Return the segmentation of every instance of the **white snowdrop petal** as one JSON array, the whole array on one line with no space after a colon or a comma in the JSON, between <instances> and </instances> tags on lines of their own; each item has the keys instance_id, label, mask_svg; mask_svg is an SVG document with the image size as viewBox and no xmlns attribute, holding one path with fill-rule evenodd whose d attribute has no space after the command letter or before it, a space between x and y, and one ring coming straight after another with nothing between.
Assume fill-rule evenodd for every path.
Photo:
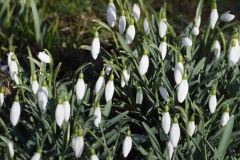
<instances>
[{"instance_id":1,"label":"white snowdrop petal","mask_svg":"<svg viewBox=\"0 0 240 160\"><path fill-rule=\"evenodd\" d=\"M105 81L104 77L100 76L97 81L95 86L95 90L96 94L98 93L101 88L105 86Z\"/></svg>"},{"instance_id":2,"label":"white snowdrop petal","mask_svg":"<svg viewBox=\"0 0 240 160\"><path fill-rule=\"evenodd\" d=\"M4 102L4 94L2 93L0 93L0 108L1 108Z\"/></svg>"},{"instance_id":3,"label":"white snowdrop petal","mask_svg":"<svg viewBox=\"0 0 240 160\"><path fill-rule=\"evenodd\" d=\"M167 97L169 96L169 95L167 91L164 87L160 86L162 87L159 87L159 90L161 95L164 99L167 103L169 100Z\"/></svg>"},{"instance_id":4,"label":"white snowdrop petal","mask_svg":"<svg viewBox=\"0 0 240 160\"><path fill-rule=\"evenodd\" d=\"M116 20L116 9L114 3L109 3L107 7L107 12L106 13L107 17L107 21L110 27L114 27Z\"/></svg>"},{"instance_id":5,"label":"white snowdrop petal","mask_svg":"<svg viewBox=\"0 0 240 160\"><path fill-rule=\"evenodd\" d=\"M140 5L135 3L133 6L133 12L132 10L133 17L134 17L136 21L138 21L140 17Z\"/></svg>"},{"instance_id":6,"label":"white snowdrop petal","mask_svg":"<svg viewBox=\"0 0 240 160\"><path fill-rule=\"evenodd\" d=\"M10 70L10 64L11 66L13 52L9 52L8 57L8 66Z\"/></svg>"},{"instance_id":7,"label":"white snowdrop petal","mask_svg":"<svg viewBox=\"0 0 240 160\"><path fill-rule=\"evenodd\" d=\"M111 66L106 66L105 71L105 72L108 76L110 72L111 72L112 68Z\"/></svg>"},{"instance_id":8,"label":"white snowdrop petal","mask_svg":"<svg viewBox=\"0 0 240 160\"><path fill-rule=\"evenodd\" d=\"M221 20L225 22L229 22L233 20L235 17L236 16L228 13L226 13L224 14L220 17Z\"/></svg>"},{"instance_id":9,"label":"white snowdrop petal","mask_svg":"<svg viewBox=\"0 0 240 160\"><path fill-rule=\"evenodd\" d=\"M55 116L56 122L59 127L61 127L62 124L64 120L64 109L62 104L58 104L55 111Z\"/></svg>"},{"instance_id":10,"label":"white snowdrop petal","mask_svg":"<svg viewBox=\"0 0 240 160\"><path fill-rule=\"evenodd\" d=\"M81 100L82 100L85 94L85 84L83 79L78 79L76 86L76 94L78 99Z\"/></svg>"},{"instance_id":11,"label":"white snowdrop petal","mask_svg":"<svg viewBox=\"0 0 240 160\"><path fill-rule=\"evenodd\" d=\"M73 152L75 149L75 144L77 137L77 135L75 134L73 134L72 139L72 146Z\"/></svg>"},{"instance_id":12,"label":"white snowdrop petal","mask_svg":"<svg viewBox=\"0 0 240 160\"><path fill-rule=\"evenodd\" d=\"M123 34L124 30L125 32L126 26L126 17L125 16L121 16L119 20L119 33L122 34Z\"/></svg>"},{"instance_id":13,"label":"white snowdrop petal","mask_svg":"<svg viewBox=\"0 0 240 160\"><path fill-rule=\"evenodd\" d=\"M216 95L211 95L209 99L209 108L211 113L214 113L215 110L217 105L217 100Z\"/></svg>"},{"instance_id":14,"label":"white snowdrop petal","mask_svg":"<svg viewBox=\"0 0 240 160\"><path fill-rule=\"evenodd\" d=\"M214 53L216 58L218 58L220 56L221 50L221 46L218 40L217 39L214 43Z\"/></svg>"},{"instance_id":15,"label":"white snowdrop petal","mask_svg":"<svg viewBox=\"0 0 240 160\"><path fill-rule=\"evenodd\" d=\"M170 141L173 146L173 147L177 147L180 137L180 131L179 124L177 123L173 123L171 127L170 134Z\"/></svg>"},{"instance_id":16,"label":"white snowdrop petal","mask_svg":"<svg viewBox=\"0 0 240 160\"><path fill-rule=\"evenodd\" d=\"M35 153L33 157L32 156L31 160L40 160L41 155L39 153Z\"/></svg>"},{"instance_id":17,"label":"white snowdrop petal","mask_svg":"<svg viewBox=\"0 0 240 160\"><path fill-rule=\"evenodd\" d=\"M182 62L178 62L175 67L174 70L174 77L176 84L180 84L181 83L184 70L183 63Z\"/></svg>"},{"instance_id":18,"label":"white snowdrop petal","mask_svg":"<svg viewBox=\"0 0 240 160\"><path fill-rule=\"evenodd\" d=\"M159 49L161 53L162 59L163 60L164 60L167 52L167 43L165 42L161 42L159 46ZM160 60L161 60L161 59L160 58Z\"/></svg>"},{"instance_id":19,"label":"white snowdrop petal","mask_svg":"<svg viewBox=\"0 0 240 160\"><path fill-rule=\"evenodd\" d=\"M98 155L91 155L90 160L98 160L100 159L96 156Z\"/></svg>"},{"instance_id":20,"label":"white snowdrop petal","mask_svg":"<svg viewBox=\"0 0 240 160\"><path fill-rule=\"evenodd\" d=\"M195 26L194 26L191 33L195 36L197 36L199 33L199 28Z\"/></svg>"},{"instance_id":21,"label":"white snowdrop petal","mask_svg":"<svg viewBox=\"0 0 240 160\"><path fill-rule=\"evenodd\" d=\"M14 74L18 74L18 66L16 62L17 61L11 61L10 68L9 69L11 78L12 78L13 81L14 79Z\"/></svg>"},{"instance_id":22,"label":"white snowdrop petal","mask_svg":"<svg viewBox=\"0 0 240 160\"><path fill-rule=\"evenodd\" d=\"M192 136L194 133L196 126L195 127L195 122L193 121L189 121L188 126L188 132L189 136Z\"/></svg>"},{"instance_id":23,"label":"white snowdrop petal","mask_svg":"<svg viewBox=\"0 0 240 160\"><path fill-rule=\"evenodd\" d=\"M182 103L185 99L187 95L189 87L188 84L187 80L183 79L180 84L178 88L177 94L178 98L178 102Z\"/></svg>"},{"instance_id":24,"label":"white snowdrop petal","mask_svg":"<svg viewBox=\"0 0 240 160\"><path fill-rule=\"evenodd\" d=\"M127 82L129 81L130 77L130 70L128 70L124 69L123 72L123 74L121 78L121 87L124 87L125 86L125 82L123 76L124 76Z\"/></svg>"},{"instance_id":25,"label":"white snowdrop petal","mask_svg":"<svg viewBox=\"0 0 240 160\"><path fill-rule=\"evenodd\" d=\"M162 19L160 20L159 29L159 34L162 39L166 34L167 30L167 26L164 21L166 21L166 19Z\"/></svg>"},{"instance_id":26,"label":"white snowdrop petal","mask_svg":"<svg viewBox=\"0 0 240 160\"><path fill-rule=\"evenodd\" d=\"M187 47L188 47L192 46L192 42L191 39L187 38L189 37L186 37L182 38L182 44Z\"/></svg>"},{"instance_id":27,"label":"white snowdrop petal","mask_svg":"<svg viewBox=\"0 0 240 160\"><path fill-rule=\"evenodd\" d=\"M168 155L170 160L172 159L172 157L174 150L172 143L170 141L167 143Z\"/></svg>"},{"instance_id":28,"label":"white snowdrop petal","mask_svg":"<svg viewBox=\"0 0 240 160\"><path fill-rule=\"evenodd\" d=\"M39 107L41 110L45 110L46 107L48 102L48 92L46 87L43 87L39 88L39 89L37 93L37 98Z\"/></svg>"},{"instance_id":29,"label":"white snowdrop petal","mask_svg":"<svg viewBox=\"0 0 240 160\"><path fill-rule=\"evenodd\" d=\"M169 113L170 112L164 112L162 118L162 127L165 134L168 134L169 131L171 126L171 119Z\"/></svg>"},{"instance_id":30,"label":"white snowdrop petal","mask_svg":"<svg viewBox=\"0 0 240 160\"><path fill-rule=\"evenodd\" d=\"M70 110L71 110L69 101L65 101L63 102L64 112L64 120L67 122L69 120L70 116Z\"/></svg>"},{"instance_id":31,"label":"white snowdrop petal","mask_svg":"<svg viewBox=\"0 0 240 160\"><path fill-rule=\"evenodd\" d=\"M112 99L114 92L114 82L109 80L105 88L105 96L106 102L107 102Z\"/></svg>"},{"instance_id":32,"label":"white snowdrop petal","mask_svg":"<svg viewBox=\"0 0 240 160\"><path fill-rule=\"evenodd\" d=\"M230 66L232 67L237 63L239 55L238 57L238 47L234 46L236 47L230 47L229 52L228 58Z\"/></svg>"},{"instance_id":33,"label":"white snowdrop petal","mask_svg":"<svg viewBox=\"0 0 240 160\"><path fill-rule=\"evenodd\" d=\"M49 56L48 54L47 56L47 54L43 52L39 52L38 57L42 62L49 63L51 62L51 60Z\"/></svg>"},{"instance_id":34,"label":"white snowdrop petal","mask_svg":"<svg viewBox=\"0 0 240 160\"><path fill-rule=\"evenodd\" d=\"M94 125L97 127L99 127L99 125L101 121L101 111L100 107L96 107L94 111L94 116L98 117L94 120Z\"/></svg>"},{"instance_id":35,"label":"white snowdrop petal","mask_svg":"<svg viewBox=\"0 0 240 160\"><path fill-rule=\"evenodd\" d=\"M16 125L18 121L20 116L21 108L19 102L13 102L13 104L10 111L10 120L13 126L15 126Z\"/></svg>"},{"instance_id":36,"label":"white snowdrop petal","mask_svg":"<svg viewBox=\"0 0 240 160\"><path fill-rule=\"evenodd\" d=\"M100 43L99 38L94 38L91 45L91 53L94 60L96 60L100 51Z\"/></svg>"},{"instance_id":37,"label":"white snowdrop petal","mask_svg":"<svg viewBox=\"0 0 240 160\"><path fill-rule=\"evenodd\" d=\"M145 34L148 35L150 31L150 27L148 22L146 18L145 17L143 24Z\"/></svg>"},{"instance_id":38,"label":"white snowdrop petal","mask_svg":"<svg viewBox=\"0 0 240 160\"><path fill-rule=\"evenodd\" d=\"M84 141L82 136L79 137L78 135L75 141L74 146L75 157L77 158L81 157L84 147Z\"/></svg>"},{"instance_id":39,"label":"white snowdrop petal","mask_svg":"<svg viewBox=\"0 0 240 160\"><path fill-rule=\"evenodd\" d=\"M13 143L12 142L8 142L7 144L10 155L13 159L14 156L14 152Z\"/></svg>"},{"instance_id":40,"label":"white snowdrop petal","mask_svg":"<svg viewBox=\"0 0 240 160\"><path fill-rule=\"evenodd\" d=\"M37 81L33 81L32 84L32 89L34 94L36 95L39 88L39 85Z\"/></svg>"},{"instance_id":41,"label":"white snowdrop petal","mask_svg":"<svg viewBox=\"0 0 240 160\"><path fill-rule=\"evenodd\" d=\"M218 19L218 14L217 9L212 9L210 17L210 23L211 29L214 29L216 23Z\"/></svg>"},{"instance_id":42,"label":"white snowdrop petal","mask_svg":"<svg viewBox=\"0 0 240 160\"><path fill-rule=\"evenodd\" d=\"M15 73L13 73L13 79L16 84L20 84L18 75Z\"/></svg>"},{"instance_id":43,"label":"white snowdrop petal","mask_svg":"<svg viewBox=\"0 0 240 160\"><path fill-rule=\"evenodd\" d=\"M131 44L134 39L135 35L135 26L133 25L129 25L129 27L127 29L125 39L126 37L126 42L127 44Z\"/></svg>"},{"instance_id":44,"label":"white snowdrop petal","mask_svg":"<svg viewBox=\"0 0 240 160\"><path fill-rule=\"evenodd\" d=\"M143 55L140 61L138 70L140 75L143 76L145 74L146 74L147 71L149 66L149 57L147 55Z\"/></svg>"},{"instance_id":45,"label":"white snowdrop petal","mask_svg":"<svg viewBox=\"0 0 240 160\"><path fill-rule=\"evenodd\" d=\"M221 118L221 125L224 126L226 125L229 119L229 112L224 112Z\"/></svg>"},{"instance_id":46,"label":"white snowdrop petal","mask_svg":"<svg viewBox=\"0 0 240 160\"><path fill-rule=\"evenodd\" d=\"M123 152L123 156L126 158L130 152L132 147L132 138L130 136L126 136L123 142L123 146L122 150Z\"/></svg>"}]
</instances>

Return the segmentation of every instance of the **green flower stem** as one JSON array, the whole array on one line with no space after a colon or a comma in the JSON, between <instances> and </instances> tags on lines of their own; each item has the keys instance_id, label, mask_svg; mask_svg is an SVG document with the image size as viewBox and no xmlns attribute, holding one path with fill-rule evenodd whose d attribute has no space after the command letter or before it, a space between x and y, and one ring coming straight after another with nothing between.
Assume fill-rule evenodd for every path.
<instances>
[{"instance_id":1,"label":"green flower stem","mask_svg":"<svg viewBox=\"0 0 240 160\"><path fill-rule=\"evenodd\" d=\"M43 137L41 143L40 147L41 147L45 144L44 143L49 131L50 131L51 128L48 128Z\"/></svg>"},{"instance_id":2,"label":"green flower stem","mask_svg":"<svg viewBox=\"0 0 240 160\"><path fill-rule=\"evenodd\" d=\"M204 39L204 43L206 47L207 40L209 35L210 29L210 20L208 26Z\"/></svg>"},{"instance_id":3,"label":"green flower stem","mask_svg":"<svg viewBox=\"0 0 240 160\"><path fill-rule=\"evenodd\" d=\"M192 59L194 55L195 44L196 42L196 36L193 36L192 41L191 55Z\"/></svg>"},{"instance_id":4,"label":"green flower stem","mask_svg":"<svg viewBox=\"0 0 240 160\"><path fill-rule=\"evenodd\" d=\"M112 160L111 155L111 153L107 146L95 135L92 131L87 128L86 127L87 132L88 132L101 144L106 150L108 154L108 160Z\"/></svg>"},{"instance_id":5,"label":"green flower stem","mask_svg":"<svg viewBox=\"0 0 240 160\"><path fill-rule=\"evenodd\" d=\"M218 31L218 35L219 33L223 43L223 51L226 52L226 45L224 36L221 30L217 25L216 27ZM218 37L218 36L217 35L217 37Z\"/></svg>"},{"instance_id":6,"label":"green flower stem","mask_svg":"<svg viewBox=\"0 0 240 160\"><path fill-rule=\"evenodd\" d=\"M185 118L187 118L186 121L185 125L186 129L186 133L187 137L186 135L188 150L192 149L191 148L190 139L189 137L190 137L188 134L188 121L189 123L188 116L189 104L188 99L188 95L185 100L185 109L186 115L187 117ZM190 154L190 160L193 160L192 154Z\"/></svg>"}]
</instances>

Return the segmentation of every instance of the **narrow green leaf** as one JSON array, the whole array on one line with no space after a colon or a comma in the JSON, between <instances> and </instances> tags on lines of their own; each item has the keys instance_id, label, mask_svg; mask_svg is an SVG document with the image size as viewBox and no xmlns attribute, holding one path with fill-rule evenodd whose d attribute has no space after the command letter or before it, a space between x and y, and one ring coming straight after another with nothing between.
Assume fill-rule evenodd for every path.
<instances>
[{"instance_id":1,"label":"narrow green leaf","mask_svg":"<svg viewBox=\"0 0 240 160\"><path fill-rule=\"evenodd\" d=\"M32 76L35 72L35 66L34 62L29 59L30 64L31 74ZM27 47L28 51L28 55L31 59L32 57L33 59L31 51L29 47Z\"/></svg>"},{"instance_id":2,"label":"narrow green leaf","mask_svg":"<svg viewBox=\"0 0 240 160\"><path fill-rule=\"evenodd\" d=\"M99 20L93 19L93 22L96 22L105 28L109 31L112 32L112 29L105 23Z\"/></svg>"},{"instance_id":3,"label":"narrow green leaf","mask_svg":"<svg viewBox=\"0 0 240 160\"><path fill-rule=\"evenodd\" d=\"M117 36L118 39L122 48L126 51L131 54L131 50L129 46L127 45L126 41L121 34L118 33Z\"/></svg>"},{"instance_id":4,"label":"narrow green leaf","mask_svg":"<svg viewBox=\"0 0 240 160\"><path fill-rule=\"evenodd\" d=\"M105 128L108 128L115 124L115 123L121 121L119 120L123 120L121 119L126 116L129 112L130 111L126 111L122 113L111 119L105 124Z\"/></svg>"},{"instance_id":5,"label":"narrow green leaf","mask_svg":"<svg viewBox=\"0 0 240 160\"><path fill-rule=\"evenodd\" d=\"M33 17L34 22L34 26L36 37L37 42L39 43L40 41L40 29L41 25L40 23L38 11L36 5L35 0L31 0L31 5Z\"/></svg>"}]
</instances>

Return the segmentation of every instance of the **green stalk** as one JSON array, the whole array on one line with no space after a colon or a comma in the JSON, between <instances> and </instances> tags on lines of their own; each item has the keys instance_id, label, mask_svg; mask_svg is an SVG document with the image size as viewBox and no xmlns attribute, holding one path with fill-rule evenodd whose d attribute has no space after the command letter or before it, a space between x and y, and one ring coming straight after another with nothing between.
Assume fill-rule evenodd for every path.
<instances>
[{"instance_id":1,"label":"green stalk","mask_svg":"<svg viewBox=\"0 0 240 160\"><path fill-rule=\"evenodd\" d=\"M188 133L188 119L185 120L187 120L186 123L185 128L186 126L186 133L187 143L188 149L190 152L191 146L190 141ZM188 117L188 115L189 105L187 97L186 96L185 103L185 110L187 118L186 116L187 119ZM194 160L193 159L191 152L188 153L190 153L189 157L190 155L190 160Z\"/></svg>"},{"instance_id":2,"label":"green stalk","mask_svg":"<svg viewBox=\"0 0 240 160\"><path fill-rule=\"evenodd\" d=\"M207 40L209 35L210 29L210 20L209 22L206 34L205 33L204 42L205 46L206 46ZM205 47L204 47L204 48L205 48Z\"/></svg>"}]
</instances>

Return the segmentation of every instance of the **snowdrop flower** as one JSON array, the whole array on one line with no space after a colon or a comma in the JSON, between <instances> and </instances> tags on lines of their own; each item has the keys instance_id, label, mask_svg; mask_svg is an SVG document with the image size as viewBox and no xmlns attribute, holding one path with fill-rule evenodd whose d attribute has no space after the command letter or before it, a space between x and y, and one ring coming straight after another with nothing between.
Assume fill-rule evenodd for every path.
<instances>
[{"instance_id":1,"label":"snowdrop flower","mask_svg":"<svg viewBox=\"0 0 240 160\"><path fill-rule=\"evenodd\" d=\"M199 28L201 23L201 16L197 16L199 17L195 17L194 20L196 27Z\"/></svg>"},{"instance_id":2,"label":"snowdrop flower","mask_svg":"<svg viewBox=\"0 0 240 160\"><path fill-rule=\"evenodd\" d=\"M61 128L61 126L64 120L64 109L61 98L59 96L58 101L58 102L55 112L55 117L57 125Z\"/></svg>"},{"instance_id":3,"label":"snowdrop flower","mask_svg":"<svg viewBox=\"0 0 240 160\"><path fill-rule=\"evenodd\" d=\"M167 102L170 100L167 98L169 95L166 89L162 86L160 88L159 86L159 91L164 100Z\"/></svg>"},{"instance_id":4,"label":"snowdrop flower","mask_svg":"<svg viewBox=\"0 0 240 160\"><path fill-rule=\"evenodd\" d=\"M210 98L209 99L209 108L211 113L214 113L215 110L217 105L216 90L217 89L213 88L211 94Z\"/></svg>"},{"instance_id":5,"label":"snowdrop flower","mask_svg":"<svg viewBox=\"0 0 240 160\"><path fill-rule=\"evenodd\" d=\"M219 41L217 40L215 40L213 44L213 49L215 57L218 58L220 56L221 50L221 46Z\"/></svg>"},{"instance_id":6,"label":"snowdrop flower","mask_svg":"<svg viewBox=\"0 0 240 160\"><path fill-rule=\"evenodd\" d=\"M196 26L194 26L191 33L193 34L191 35L197 36L199 33L199 28Z\"/></svg>"},{"instance_id":7,"label":"snowdrop flower","mask_svg":"<svg viewBox=\"0 0 240 160\"><path fill-rule=\"evenodd\" d=\"M83 79L84 77L83 73L81 72L79 75L78 82L77 80L76 87L76 91L77 99L82 100L85 94L85 84Z\"/></svg>"},{"instance_id":8,"label":"snowdrop flower","mask_svg":"<svg viewBox=\"0 0 240 160\"><path fill-rule=\"evenodd\" d=\"M125 32L126 26L126 20L125 13L122 9L120 20L119 18L119 33L122 34L123 34L124 30Z\"/></svg>"},{"instance_id":9,"label":"snowdrop flower","mask_svg":"<svg viewBox=\"0 0 240 160\"><path fill-rule=\"evenodd\" d=\"M17 94L14 99L14 102L11 108L10 113L10 120L13 126L14 126L16 125L18 121L20 116L21 108L19 102L19 97Z\"/></svg>"},{"instance_id":10,"label":"snowdrop flower","mask_svg":"<svg viewBox=\"0 0 240 160\"><path fill-rule=\"evenodd\" d=\"M165 133L164 133L162 128L159 129L160 140L163 141L166 139Z\"/></svg>"},{"instance_id":11,"label":"snowdrop flower","mask_svg":"<svg viewBox=\"0 0 240 160\"><path fill-rule=\"evenodd\" d=\"M212 9L210 17L210 23L211 29L214 29L216 23L218 19L218 16L217 5L215 1L212 3Z\"/></svg>"},{"instance_id":12,"label":"snowdrop flower","mask_svg":"<svg viewBox=\"0 0 240 160\"><path fill-rule=\"evenodd\" d=\"M138 21L140 17L140 5L138 3L134 3L132 12L133 16L134 17L136 21Z\"/></svg>"},{"instance_id":13,"label":"snowdrop flower","mask_svg":"<svg viewBox=\"0 0 240 160\"><path fill-rule=\"evenodd\" d=\"M174 150L172 143L169 141L167 144L167 148L169 160L173 159L172 158L172 157Z\"/></svg>"},{"instance_id":14,"label":"snowdrop flower","mask_svg":"<svg viewBox=\"0 0 240 160\"><path fill-rule=\"evenodd\" d=\"M166 21L166 12L164 11L162 11L161 18L159 26L159 34L162 39L166 34L167 30L167 26L164 21Z\"/></svg>"},{"instance_id":15,"label":"snowdrop flower","mask_svg":"<svg viewBox=\"0 0 240 160\"><path fill-rule=\"evenodd\" d=\"M4 102L4 88L2 87L0 91L0 108L1 108Z\"/></svg>"},{"instance_id":16,"label":"snowdrop flower","mask_svg":"<svg viewBox=\"0 0 240 160\"><path fill-rule=\"evenodd\" d=\"M96 105L94 112L94 116L96 116L96 119L94 121L94 125L98 128L101 121L101 112L100 105L99 101Z\"/></svg>"},{"instance_id":17,"label":"snowdrop flower","mask_svg":"<svg viewBox=\"0 0 240 160\"><path fill-rule=\"evenodd\" d=\"M90 160L99 160L96 154L95 155L95 151L92 147L90 151L91 155Z\"/></svg>"},{"instance_id":18,"label":"snowdrop flower","mask_svg":"<svg viewBox=\"0 0 240 160\"><path fill-rule=\"evenodd\" d=\"M127 29L125 39L126 37L126 42L127 44L131 44L134 39L135 35L134 18L133 20L133 17L130 21L130 24L128 28Z\"/></svg>"},{"instance_id":19,"label":"snowdrop flower","mask_svg":"<svg viewBox=\"0 0 240 160\"><path fill-rule=\"evenodd\" d=\"M32 79L33 80L32 83L32 90L35 95L36 95L39 88L39 85L37 79L37 75L35 74L33 74Z\"/></svg>"},{"instance_id":20,"label":"snowdrop flower","mask_svg":"<svg viewBox=\"0 0 240 160\"><path fill-rule=\"evenodd\" d=\"M182 61L182 55L180 54L178 54L178 60L176 65L174 69L174 77L176 84L180 84L182 80L183 72L184 74L184 69Z\"/></svg>"},{"instance_id":21,"label":"snowdrop flower","mask_svg":"<svg viewBox=\"0 0 240 160\"><path fill-rule=\"evenodd\" d=\"M143 26L145 34L148 35L150 31L150 27L147 19L146 17L143 22Z\"/></svg>"},{"instance_id":22,"label":"snowdrop flower","mask_svg":"<svg viewBox=\"0 0 240 160\"><path fill-rule=\"evenodd\" d=\"M32 158L30 159L33 160L40 160L42 149L43 148L39 148Z\"/></svg>"},{"instance_id":23,"label":"snowdrop flower","mask_svg":"<svg viewBox=\"0 0 240 160\"><path fill-rule=\"evenodd\" d=\"M121 87L123 88L125 85L125 79L126 81L127 82L128 82L130 78L130 68L125 65L123 71L121 78Z\"/></svg>"},{"instance_id":24,"label":"snowdrop flower","mask_svg":"<svg viewBox=\"0 0 240 160\"><path fill-rule=\"evenodd\" d=\"M13 79L16 84L20 84L20 81L18 75L15 73L13 73Z\"/></svg>"},{"instance_id":25,"label":"snowdrop flower","mask_svg":"<svg viewBox=\"0 0 240 160\"><path fill-rule=\"evenodd\" d=\"M78 131L78 129L76 127L74 130L74 134L72 136L72 148L74 152L75 146L75 142L77 137Z\"/></svg>"},{"instance_id":26,"label":"snowdrop flower","mask_svg":"<svg viewBox=\"0 0 240 160\"><path fill-rule=\"evenodd\" d=\"M113 0L109 0L109 3L108 3L106 15L107 15L107 21L110 27L114 27L116 20L116 10L115 6L113 2Z\"/></svg>"},{"instance_id":27,"label":"snowdrop flower","mask_svg":"<svg viewBox=\"0 0 240 160\"><path fill-rule=\"evenodd\" d=\"M69 103L67 94L65 94L64 99L63 105L64 111L64 120L67 122L68 121L70 116L70 112L71 108L70 107L70 103Z\"/></svg>"},{"instance_id":28,"label":"snowdrop flower","mask_svg":"<svg viewBox=\"0 0 240 160\"><path fill-rule=\"evenodd\" d=\"M159 49L161 53L161 58L158 54L159 60L159 61L164 60L166 56L167 50L166 36L164 36L161 43L160 42Z\"/></svg>"},{"instance_id":29,"label":"snowdrop flower","mask_svg":"<svg viewBox=\"0 0 240 160\"><path fill-rule=\"evenodd\" d=\"M238 52L238 44L236 44L235 40L233 40L229 49L229 55L228 56L229 64L232 68L238 61L238 57L239 59Z\"/></svg>"},{"instance_id":30,"label":"snowdrop flower","mask_svg":"<svg viewBox=\"0 0 240 160\"><path fill-rule=\"evenodd\" d=\"M109 80L107 84L106 83L105 92L105 96L106 102L107 102L112 99L114 92L114 80L113 82L114 78L114 76L112 73L109 78Z\"/></svg>"},{"instance_id":31,"label":"snowdrop flower","mask_svg":"<svg viewBox=\"0 0 240 160\"><path fill-rule=\"evenodd\" d=\"M228 123L229 117L229 107L226 107L226 108L223 114L222 113L221 121L221 125L224 126Z\"/></svg>"},{"instance_id":32,"label":"snowdrop flower","mask_svg":"<svg viewBox=\"0 0 240 160\"><path fill-rule=\"evenodd\" d=\"M46 63L50 63L51 61L50 56L43 52L39 52L38 57L42 62Z\"/></svg>"},{"instance_id":33,"label":"snowdrop flower","mask_svg":"<svg viewBox=\"0 0 240 160\"><path fill-rule=\"evenodd\" d=\"M91 54L94 60L96 60L100 51L100 43L98 33L98 31L96 31L94 35L94 38L91 45Z\"/></svg>"},{"instance_id":34,"label":"snowdrop flower","mask_svg":"<svg viewBox=\"0 0 240 160\"><path fill-rule=\"evenodd\" d=\"M111 73L112 67L107 65L105 69L106 74L109 75L110 71ZM113 63L113 59L111 57L110 62L111 63Z\"/></svg>"},{"instance_id":35,"label":"snowdrop flower","mask_svg":"<svg viewBox=\"0 0 240 160\"><path fill-rule=\"evenodd\" d=\"M81 156L84 148L84 147L83 132L81 128L78 130L78 133L76 139L74 143L74 150L73 148L75 155L75 157L78 158Z\"/></svg>"},{"instance_id":36,"label":"snowdrop flower","mask_svg":"<svg viewBox=\"0 0 240 160\"><path fill-rule=\"evenodd\" d=\"M7 143L9 154L11 157L12 159L14 156L14 152L13 143L10 141L7 142Z\"/></svg>"},{"instance_id":37,"label":"snowdrop flower","mask_svg":"<svg viewBox=\"0 0 240 160\"><path fill-rule=\"evenodd\" d=\"M236 16L228 13L224 13L220 18L222 21L227 22L228 22L232 21L235 17Z\"/></svg>"},{"instance_id":38,"label":"snowdrop flower","mask_svg":"<svg viewBox=\"0 0 240 160\"><path fill-rule=\"evenodd\" d=\"M97 94L100 90L102 88L105 86L105 81L104 77L105 73L104 70L102 70L98 79L95 85L95 93Z\"/></svg>"},{"instance_id":39,"label":"snowdrop flower","mask_svg":"<svg viewBox=\"0 0 240 160\"><path fill-rule=\"evenodd\" d=\"M188 123L188 133L190 137L191 135L191 138L194 133L196 127L195 123L194 119L195 121L194 116L195 115L192 115L189 122Z\"/></svg>"},{"instance_id":40,"label":"snowdrop flower","mask_svg":"<svg viewBox=\"0 0 240 160\"><path fill-rule=\"evenodd\" d=\"M132 144L131 131L128 129L125 139L124 139L122 148L123 156L126 158L131 150L132 146Z\"/></svg>"},{"instance_id":41,"label":"snowdrop flower","mask_svg":"<svg viewBox=\"0 0 240 160\"><path fill-rule=\"evenodd\" d=\"M169 113L169 109L168 105L165 105L164 110L164 112L162 118L162 127L165 134L168 134L169 131L171 126L171 119Z\"/></svg>"},{"instance_id":42,"label":"snowdrop flower","mask_svg":"<svg viewBox=\"0 0 240 160\"><path fill-rule=\"evenodd\" d=\"M149 51L145 50L142 57L140 61L138 70L140 75L143 76L145 74L146 74L147 71L149 66L149 61L148 52Z\"/></svg>"},{"instance_id":43,"label":"snowdrop flower","mask_svg":"<svg viewBox=\"0 0 240 160\"><path fill-rule=\"evenodd\" d=\"M180 137L180 128L179 126L177 117L175 117L174 116L173 121L170 132L170 141L173 146L173 147L177 147Z\"/></svg>"},{"instance_id":44,"label":"snowdrop flower","mask_svg":"<svg viewBox=\"0 0 240 160\"><path fill-rule=\"evenodd\" d=\"M191 39L187 38L189 37L186 37L182 38L182 44L187 47L188 47L192 46L192 42Z\"/></svg>"},{"instance_id":45,"label":"snowdrop flower","mask_svg":"<svg viewBox=\"0 0 240 160\"><path fill-rule=\"evenodd\" d=\"M11 62L9 70L10 70L10 75L12 79L13 81L14 79L14 74L18 74L18 66L16 60L16 56L14 55L12 55Z\"/></svg>"},{"instance_id":46,"label":"snowdrop flower","mask_svg":"<svg viewBox=\"0 0 240 160\"><path fill-rule=\"evenodd\" d=\"M45 79L42 83L41 89L40 87L37 93L37 98L39 107L41 110L45 110L46 107L48 102L48 91L46 87L47 85L46 86L46 82Z\"/></svg>"},{"instance_id":47,"label":"snowdrop flower","mask_svg":"<svg viewBox=\"0 0 240 160\"><path fill-rule=\"evenodd\" d=\"M13 52L9 52L8 57L8 66L10 70L11 60L12 62L12 56L14 53Z\"/></svg>"},{"instance_id":48,"label":"snowdrop flower","mask_svg":"<svg viewBox=\"0 0 240 160\"><path fill-rule=\"evenodd\" d=\"M186 71L183 75L182 80L178 88L177 93L178 98L178 102L182 103L185 99L187 95L189 87L188 84L187 78L187 74Z\"/></svg>"}]
</instances>

